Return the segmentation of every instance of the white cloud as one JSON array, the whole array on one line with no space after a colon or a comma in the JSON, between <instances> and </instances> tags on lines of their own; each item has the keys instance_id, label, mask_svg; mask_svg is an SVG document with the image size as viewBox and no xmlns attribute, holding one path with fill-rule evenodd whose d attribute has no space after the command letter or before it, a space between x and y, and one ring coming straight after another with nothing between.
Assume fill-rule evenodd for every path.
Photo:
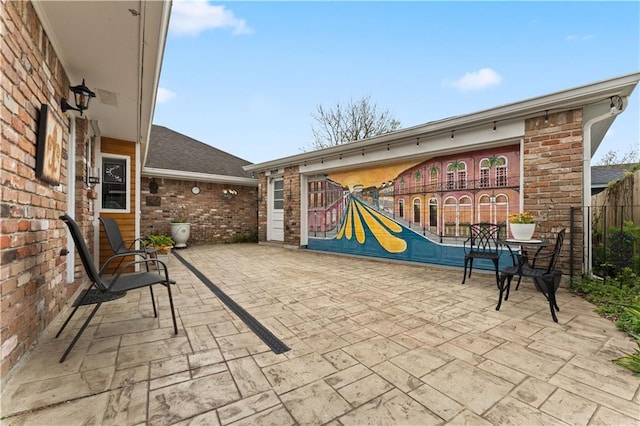
<instances>
[{"instance_id":1,"label":"white cloud","mask_svg":"<svg viewBox=\"0 0 640 426\"><path fill-rule=\"evenodd\" d=\"M173 2L170 24L170 31L175 34L196 36L201 32L208 29L225 28L232 28L233 35L249 34L254 31L247 25L245 20L236 18L232 11L226 10L224 6L217 6L209 5L206 0L198 0L180 1Z\"/></svg>"},{"instance_id":2,"label":"white cloud","mask_svg":"<svg viewBox=\"0 0 640 426\"><path fill-rule=\"evenodd\" d=\"M173 92L167 89L160 87L158 89L156 103L160 104L162 103L166 103L177 95Z\"/></svg>"},{"instance_id":3,"label":"white cloud","mask_svg":"<svg viewBox=\"0 0 640 426\"><path fill-rule=\"evenodd\" d=\"M565 37L565 40L568 41L584 41L592 39L596 38L595 37L593 34L589 34L587 35L582 35L584 36L576 35L569 35Z\"/></svg>"},{"instance_id":4,"label":"white cloud","mask_svg":"<svg viewBox=\"0 0 640 426\"><path fill-rule=\"evenodd\" d=\"M495 71L489 68L483 68L477 71L466 73L464 76L457 80L451 82L445 81L443 85L450 85L461 90L472 90L483 89L487 87L500 84L503 78Z\"/></svg>"}]
</instances>

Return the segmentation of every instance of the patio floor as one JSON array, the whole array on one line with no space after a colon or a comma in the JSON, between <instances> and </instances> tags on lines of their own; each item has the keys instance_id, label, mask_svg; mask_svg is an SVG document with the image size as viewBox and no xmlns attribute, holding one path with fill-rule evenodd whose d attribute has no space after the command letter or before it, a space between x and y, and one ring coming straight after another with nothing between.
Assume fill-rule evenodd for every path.
<instances>
[{"instance_id":1,"label":"patio floor","mask_svg":"<svg viewBox=\"0 0 640 426\"><path fill-rule=\"evenodd\" d=\"M610 361L635 348L635 343L593 312L595 307L561 288L558 293L559 324L552 322L546 300L527 279L496 312L497 291L493 274L477 272L461 286L462 270L361 259L257 244L196 246L178 252L292 349L277 356L174 256L169 260L180 333L173 335L166 291L158 286L159 318L153 318L148 289L144 289L103 305L65 362L57 362L89 308L84 306L58 340L52 337L65 313L51 326L31 355L2 389L2 424L236 425L473 424L526 424L619 425L640 423L640 379Z\"/></svg>"}]
</instances>

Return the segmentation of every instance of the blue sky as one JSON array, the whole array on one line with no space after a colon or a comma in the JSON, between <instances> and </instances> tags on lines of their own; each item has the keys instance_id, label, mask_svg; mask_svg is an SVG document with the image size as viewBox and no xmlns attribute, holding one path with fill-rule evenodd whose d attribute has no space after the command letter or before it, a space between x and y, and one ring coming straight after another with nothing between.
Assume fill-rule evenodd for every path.
<instances>
[{"instance_id":1,"label":"blue sky","mask_svg":"<svg viewBox=\"0 0 640 426\"><path fill-rule=\"evenodd\" d=\"M379 109L388 109L404 128L450 117L470 113L640 71L640 2L238 2L174 1L160 82L154 122L254 163L258 163L300 153L311 145L313 114L319 104L328 107L369 96ZM640 148L640 88L635 89L627 110L616 119L595 156L595 162L610 149L624 153Z\"/></svg>"}]
</instances>

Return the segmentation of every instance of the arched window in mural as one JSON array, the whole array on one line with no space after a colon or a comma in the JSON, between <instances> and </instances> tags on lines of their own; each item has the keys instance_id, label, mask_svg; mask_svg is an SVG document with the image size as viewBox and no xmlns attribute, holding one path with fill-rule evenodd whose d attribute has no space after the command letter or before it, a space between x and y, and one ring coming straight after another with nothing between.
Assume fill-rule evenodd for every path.
<instances>
[{"instance_id":1,"label":"arched window in mural","mask_svg":"<svg viewBox=\"0 0 640 426\"><path fill-rule=\"evenodd\" d=\"M496 167L496 186L503 187L508 186L507 171L507 158L502 156L497 158L501 159Z\"/></svg>"},{"instance_id":2,"label":"arched window in mural","mask_svg":"<svg viewBox=\"0 0 640 426\"><path fill-rule=\"evenodd\" d=\"M398 215L400 218L404 218L404 199L400 198L398 201Z\"/></svg>"},{"instance_id":3,"label":"arched window in mural","mask_svg":"<svg viewBox=\"0 0 640 426\"><path fill-rule=\"evenodd\" d=\"M508 197L504 194L484 194L478 198L478 218L480 222L487 222L499 224L506 224L508 213Z\"/></svg>"},{"instance_id":4,"label":"arched window in mural","mask_svg":"<svg viewBox=\"0 0 640 426\"><path fill-rule=\"evenodd\" d=\"M478 222L484 222L495 223L493 212L494 208L493 204L491 200L493 197L487 194L484 194L479 197L478 202Z\"/></svg>"},{"instance_id":5,"label":"arched window in mural","mask_svg":"<svg viewBox=\"0 0 640 426\"><path fill-rule=\"evenodd\" d=\"M487 159L483 159L480 163L480 167L479 186L481 188L488 188L490 185L490 170L489 163Z\"/></svg>"},{"instance_id":6,"label":"arched window in mural","mask_svg":"<svg viewBox=\"0 0 640 426\"><path fill-rule=\"evenodd\" d=\"M423 177L422 172L419 170L414 173L414 183L415 181L414 191L418 192L422 192L423 190Z\"/></svg>"},{"instance_id":7,"label":"arched window in mural","mask_svg":"<svg viewBox=\"0 0 640 426\"><path fill-rule=\"evenodd\" d=\"M485 188L501 186L507 186L507 158L503 156L490 156L492 157L485 158L480 161L480 165L479 188Z\"/></svg>"},{"instance_id":8,"label":"arched window in mural","mask_svg":"<svg viewBox=\"0 0 640 426\"><path fill-rule=\"evenodd\" d=\"M436 198L431 198L429 201L429 224L431 232L437 232L438 224L438 202Z\"/></svg>"},{"instance_id":9,"label":"arched window in mural","mask_svg":"<svg viewBox=\"0 0 640 426\"><path fill-rule=\"evenodd\" d=\"M456 235L457 227L457 201L455 197L449 197L444 200L443 209L443 219L445 228L444 233L445 235L452 236Z\"/></svg>"},{"instance_id":10,"label":"arched window in mural","mask_svg":"<svg viewBox=\"0 0 640 426\"><path fill-rule=\"evenodd\" d=\"M459 200L458 206L459 210L458 214L459 220L459 231L458 235L463 236L468 236L469 226L473 221L472 218L473 207L472 200L469 196L462 196Z\"/></svg>"},{"instance_id":11,"label":"arched window in mural","mask_svg":"<svg viewBox=\"0 0 640 426\"><path fill-rule=\"evenodd\" d=\"M413 222L417 224L421 224L422 223L421 216L421 201L419 198L415 198L413 202Z\"/></svg>"},{"instance_id":12,"label":"arched window in mural","mask_svg":"<svg viewBox=\"0 0 640 426\"><path fill-rule=\"evenodd\" d=\"M465 162L457 160L452 162L447 165L447 182L446 180L447 189L451 190L454 189L463 189L467 188L467 166Z\"/></svg>"},{"instance_id":13,"label":"arched window in mural","mask_svg":"<svg viewBox=\"0 0 640 426\"><path fill-rule=\"evenodd\" d=\"M509 200L507 195L503 194L499 194L495 197L494 222L495 223L507 226L506 225L509 213ZM506 228L502 231L505 236Z\"/></svg>"},{"instance_id":14,"label":"arched window in mural","mask_svg":"<svg viewBox=\"0 0 640 426\"><path fill-rule=\"evenodd\" d=\"M432 165L429 170L429 190L432 191L436 191L440 188L438 188L439 176L439 169L436 165Z\"/></svg>"}]
</instances>

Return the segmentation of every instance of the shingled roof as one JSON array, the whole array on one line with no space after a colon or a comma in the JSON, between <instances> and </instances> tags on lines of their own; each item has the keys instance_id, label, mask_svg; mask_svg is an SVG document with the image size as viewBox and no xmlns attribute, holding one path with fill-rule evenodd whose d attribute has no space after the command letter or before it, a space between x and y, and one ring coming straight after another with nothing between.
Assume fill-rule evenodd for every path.
<instances>
[{"instance_id":1,"label":"shingled roof","mask_svg":"<svg viewBox=\"0 0 640 426\"><path fill-rule=\"evenodd\" d=\"M145 168L164 169L168 170L247 178L252 178L252 173L244 171L242 167L252 163L182 134L162 126L153 125L151 130Z\"/></svg>"},{"instance_id":2,"label":"shingled roof","mask_svg":"<svg viewBox=\"0 0 640 426\"><path fill-rule=\"evenodd\" d=\"M598 166L591 166L591 177L592 187L606 187L608 183L620 179L625 176L626 171L629 170L637 164L631 163L629 164L608 165Z\"/></svg>"}]
</instances>

